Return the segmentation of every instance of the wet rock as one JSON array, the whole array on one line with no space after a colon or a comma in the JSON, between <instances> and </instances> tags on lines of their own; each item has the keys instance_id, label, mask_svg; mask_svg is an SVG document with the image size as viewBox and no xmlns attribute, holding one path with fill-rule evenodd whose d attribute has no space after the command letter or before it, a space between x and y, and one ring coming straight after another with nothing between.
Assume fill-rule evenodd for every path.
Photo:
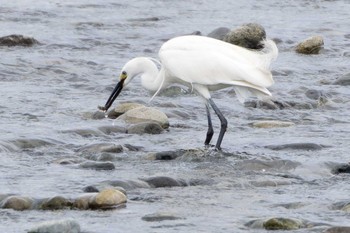
<instances>
[{"instance_id":1,"label":"wet rock","mask_svg":"<svg viewBox=\"0 0 350 233\"><path fill-rule=\"evenodd\" d=\"M27 36L12 34L14 35L3 36L5 37L0 37L0 46L10 46L8 47L15 46L32 46L39 43L37 40L31 37L27 37Z\"/></svg>"},{"instance_id":2,"label":"wet rock","mask_svg":"<svg viewBox=\"0 0 350 233\"><path fill-rule=\"evenodd\" d=\"M292 183L291 181L281 180L267 180L259 181L253 180L255 181L250 181L249 183L254 186L257 187L275 187L285 185L291 185Z\"/></svg>"},{"instance_id":3,"label":"wet rock","mask_svg":"<svg viewBox=\"0 0 350 233\"><path fill-rule=\"evenodd\" d=\"M185 182L176 180L170 177L160 176L156 176L158 177L152 177L144 179L141 179L146 182L150 185L150 186L154 188L169 187L185 186L186 184Z\"/></svg>"},{"instance_id":4,"label":"wet rock","mask_svg":"<svg viewBox=\"0 0 350 233\"><path fill-rule=\"evenodd\" d=\"M63 197L59 196L54 196L56 197L49 198L42 201L38 208L44 210L57 210L62 209L69 208L72 206L72 202L69 200Z\"/></svg>"},{"instance_id":5,"label":"wet rock","mask_svg":"<svg viewBox=\"0 0 350 233\"><path fill-rule=\"evenodd\" d=\"M29 233L77 233L81 232L79 223L72 219L66 219L62 220L58 220L48 221L40 223L36 226L32 227L28 232Z\"/></svg>"},{"instance_id":6,"label":"wet rock","mask_svg":"<svg viewBox=\"0 0 350 233\"><path fill-rule=\"evenodd\" d=\"M124 144L124 147L131 151L140 151L144 148L140 146L135 146L130 144Z\"/></svg>"},{"instance_id":7,"label":"wet rock","mask_svg":"<svg viewBox=\"0 0 350 233\"><path fill-rule=\"evenodd\" d=\"M99 190L94 186L88 186L84 188L83 191L87 193L92 193L99 192Z\"/></svg>"},{"instance_id":8,"label":"wet rock","mask_svg":"<svg viewBox=\"0 0 350 233\"><path fill-rule=\"evenodd\" d=\"M124 120L128 123L134 124L138 123L147 122L155 122L161 125L162 128L168 128L169 126L169 121L167 116L162 112L154 108L148 107L139 107L141 108L137 108L127 111L126 113L119 117L120 118Z\"/></svg>"},{"instance_id":9,"label":"wet rock","mask_svg":"<svg viewBox=\"0 0 350 233\"><path fill-rule=\"evenodd\" d=\"M120 104L115 108L109 111L107 115L109 116L107 117L114 119L127 112L128 111L136 108L145 107L144 105L138 103L128 102L126 103L122 103Z\"/></svg>"},{"instance_id":10,"label":"wet rock","mask_svg":"<svg viewBox=\"0 0 350 233\"><path fill-rule=\"evenodd\" d=\"M337 85L348 86L350 85L350 73L347 74L340 78L336 80L333 84Z\"/></svg>"},{"instance_id":11,"label":"wet rock","mask_svg":"<svg viewBox=\"0 0 350 233\"><path fill-rule=\"evenodd\" d=\"M303 54L318 54L323 47L324 43L323 38L322 36L314 36L309 38L308 38L300 43L296 46L296 52Z\"/></svg>"},{"instance_id":12,"label":"wet rock","mask_svg":"<svg viewBox=\"0 0 350 233\"><path fill-rule=\"evenodd\" d=\"M247 100L244 104L245 107L256 108L269 110L273 110L289 108L291 107L290 103L273 100Z\"/></svg>"},{"instance_id":13,"label":"wet rock","mask_svg":"<svg viewBox=\"0 0 350 233\"><path fill-rule=\"evenodd\" d=\"M123 151L123 147L121 145L117 145L112 143L95 143L97 144L93 144L83 147L81 147L78 151L78 152L91 153L99 153L103 152L114 153L120 153Z\"/></svg>"},{"instance_id":14,"label":"wet rock","mask_svg":"<svg viewBox=\"0 0 350 233\"><path fill-rule=\"evenodd\" d=\"M254 49L262 49L263 47L260 42L265 39L266 39L266 34L265 30L261 25L254 23L248 23L250 24L245 24L240 27L229 32L225 35L223 40L226 42L240 46L245 48Z\"/></svg>"},{"instance_id":15,"label":"wet rock","mask_svg":"<svg viewBox=\"0 0 350 233\"><path fill-rule=\"evenodd\" d=\"M302 220L286 218L271 218L269 219L263 219L253 220L244 225L248 226L246 227L255 228L259 228L269 230L296 230L302 228L306 228L307 224Z\"/></svg>"},{"instance_id":16,"label":"wet rock","mask_svg":"<svg viewBox=\"0 0 350 233\"><path fill-rule=\"evenodd\" d=\"M294 230L299 229L305 227L303 221L295 219L283 218L271 218L264 222L263 227L267 230Z\"/></svg>"},{"instance_id":17,"label":"wet rock","mask_svg":"<svg viewBox=\"0 0 350 233\"><path fill-rule=\"evenodd\" d=\"M128 180L124 181L120 180L115 180L113 181L108 181L107 184L114 187L121 187L126 190L130 190L138 188L150 188L151 186L146 182L142 180Z\"/></svg>"},{"instance_id":18,"label":"wet rock","mask_svg":"<svg viewBox=\"0 0 350 233\"><path fill-rule=\"evenodd\" d=\"M213 38L220 40L224 40L224 38L230 31L230 29L225 27L220 27L216 29L209 33L207 36Z\"/></svg>"},{"instance_id":19,"label":"wet rock","mask_svg":"<svg viewBox=\"0 0 350 233\"><path fill-rule=\"evenodd\" d=\"M52 162L54 163L62 165L68 165L77 164L82 162L82 159L81 158L69 157L67 158L61 158L54 161Z\"/></svg>"},{"instance_id":20,"label":"wet rock","mask_svg":"<svg viewBox=\"0 0 350 233\"><path fill-rule=\"evenodd\" d=\"M350 173L350 165L349 163L347 164L340 164L336 166L332 169L332 173L336 174L343 173Z\"/></svg>"},{"instance_id":21,"label":"wet rock","mask_svg":"<svg viewBox=\"0 0 350 233\"><path fill-rule=\"evenodd\" d=\"M286 150L290 149L291 150L302 150L311 151L320 150L327 146L314 143L289 143L291 144L275 145L270 145L265 147L274 150Z\"/></svg>"},{"instance_id":22,"label":"wet rock","mask_svg":"<svg viewBox=\"0 0 350 233\"><path fill-rule=\"evenodd\" d=\"M125 127L112 125L107 125L109 126L104 126L98 127L99 130L105 134L110 135L110 134L121 133L126 133L127 129Z\"/></svg>"},{"instance_id":23,"label":"wet rock","mask_svg":"<svg viewBox=\"0 0 350 233\"><path fill-rule=\"evenodd\" d=\"M94 209L96 208L101 209L105 209L112 208L116 206L127 202L127 198L126 195L118 190L114 189L107 189L103 190L99 193L98 194L91 197L89 203L89 207Z\"/></svg>"},{"instance_id":24,"label":"wet rock","mask_svg":"<svg viewBox=\"0 0 350 233\"><path fill-rule=\"evenodd\" d=\"M175 151L165 151L153 153L150 153L147 155L148 159L157 160L172 160L177 158L183 155L184 153L183 151L179 150Z\"/></svg>"},{"instance_id":25,"label":"wet rock","mask_svg":"<svg viewBox=\"0 0 350 233\"><path fill-rule=\"evenodd\" d=\"M85 169L102 170L113 170L115 169L115 165L111 162L99 162L91 161L87 161L80 164L79 163L79 167Z\"/></svg>"},{"instance_id":26,"label":"wet rock","mask_svg":"<svg viewBox=\"0 0 350 233\"><path fill-rule=\"evenodd\" d=\"M336 226L338 227L333 227L329 228L322 233L350 233L350 227L346 226Z\"/></svg>"},{"instance_id":27,"label":"wet rock","mask_svg":"<svg viewBox=\"0 0 350 233\"><path fill-rule=\"evenodd\" d=\"M31 149L39 147L48 146L53 145L53 143L44 140L38 139L16 139L18 140L10 141L17 147L23 149Z\"/></svg>"},{"instance_id":28,"label":"wet rock","mask_svg":"<svg viewBox=\"0 0 350 233\"><path fill-rule=\"evenodd\" d=\"M142 220L149 222L158 222L168 220L175 220L182 219L182 218L175 215L169 212L156 212L158 213L149 214L142 217Z\"/></svg>"},{"instance_id":29,"label":"wet rock","mask_svg":"<svg viewBox=\"0 0 350 233\"><path fill-rule=\"evenodd\" d=\"M315 100L319 99L321 97L326 95L321 91L313 89L309 89L311 90L307 90L305 94L308 98Z\"/></svg>"},{"instance_id":30,"label":"wet rock","mask_svg":"<svg viewBox=\"0 0 350 233\"><path fill-rule=\"evenodd\" d=\"M90 201L93 197L97 195L95 192L93 192L91 193L85 194L75 199L74 198L73 204L73 208L81 210L85 210L90 209Z\"/></svg>"},{"instance_id":31,"label":"wet rock","mask_svg":"<svg viewBox=\"0 0 350 233\"><path fill-rule=\"evenodd\" d=\"M154 122L145 122L141 123L137 123L139 124L132 125L128 128L127 133L132 134L158 134L162 133L163 129L158 123Z\"/></svg>"},{"instance_id":32,"label":"wet rock","mask_svg":"<svg viewBox=\"0 0 350 233\"><path fill-rule=\"evenodd\" d=\"M21 196L10 196L6 198L0 203L0 206L1 208L17 210L21 211L22 210L26 210L31 208L34 201L30 198Z\"/></svg>"},{"instance_id":33,"label":"wet rock","mask_svg":"<svg viewBox=\"0 0 350 233\"><path fill-rule=\"evenodd\" d=\"M292 122L286 121L268 120L263 120L265 121L259 121L251 123L252 127L259 128L275 128L288 127L296 125Z\"/></svg>"},{"instance_id":34,"label":"wet rock","mask_svg":"<svg viewBox=\"0 0 350 233\"><path fill-rule=\"evenodd\" d=\"M91 119L98 120L106 118L106 116L104 112L100 111L98 111L94 112L91 116Z\"/></svg>"}]
</instances>

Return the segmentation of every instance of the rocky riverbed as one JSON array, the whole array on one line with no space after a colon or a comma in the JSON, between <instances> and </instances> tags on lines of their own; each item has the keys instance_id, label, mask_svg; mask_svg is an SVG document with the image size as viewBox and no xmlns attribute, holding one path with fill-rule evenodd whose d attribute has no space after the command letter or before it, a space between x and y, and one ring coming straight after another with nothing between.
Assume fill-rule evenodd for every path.
<instances>
[{"instance_id":1,"label":"rocky riverbed","mask_svg":"<svg viewBox=\"0 0 350 233\"><path fill-rule=\"evenodd\" d=\"M22 2L10 1L1 4L0 67L1 103L0 148L0 232L116 232L221 232L257 232L276 231L349 232L348 214L350 210L349 184L349 104L350 62L348 16L350 4L345 0L293 2L284 3L276 0L262 1L203 2L133 1L118 4L114 1L39 1ZM203 147L207 125L204 104L192 91L180 86L171 87L149 102L151 96L136 80L123 91L110 112L104 113L96 108L104 104L116 83L120 69L127 60L137 56L157 57L157 52L162 43L173 36L192 34L212 37L255 49L260 49L258 41L262 38L273 38L281 53L272 66L275 83L270 89L273 95L272 101L249 100L242 105L238 101L232 88L213 93L213 97L228 119L229 127L222 144L223 151ZM215 142L220 122L213 116Z\"/></svg>"}]
</instances>

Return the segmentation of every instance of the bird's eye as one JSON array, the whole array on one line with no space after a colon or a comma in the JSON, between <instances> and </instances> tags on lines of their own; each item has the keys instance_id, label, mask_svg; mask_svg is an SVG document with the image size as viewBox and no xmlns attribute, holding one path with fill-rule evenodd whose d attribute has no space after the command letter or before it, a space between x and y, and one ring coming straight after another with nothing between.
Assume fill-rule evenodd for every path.
<instances>
[{"instance_id":1,"label":"bird's eye","mask_svg":"<svg viewBox=\"0 0 350 233\"><path fill-rule=\"evenodd\" d=\"M122 75L127 75L126 71L122 71Z\"/></svg>"}]
</instances>

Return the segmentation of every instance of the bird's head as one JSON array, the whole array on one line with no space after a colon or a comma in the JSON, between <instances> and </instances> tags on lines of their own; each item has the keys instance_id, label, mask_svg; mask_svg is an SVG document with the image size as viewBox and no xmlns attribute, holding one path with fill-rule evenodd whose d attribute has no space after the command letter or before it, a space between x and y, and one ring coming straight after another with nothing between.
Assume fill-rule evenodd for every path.
<instances>
[{"instance_id":1,"label":"bird's head","mask_svg":"<svg viewBox=\"0 0 350 233\"><path fill-rule=\"evenodd\" d=\"M155 68L153 69L157 70L157 69L153 62L150 60L146 58L142 57L138 57L131 60L126 63L122 69L122 70L119 76L119 81L112 92L105 105L106 106L99 106L98 108L103 111L107 111L121 92L124 87L135 77L143 73L151 67L154 66Z\"/></svg>"}]
</instances>

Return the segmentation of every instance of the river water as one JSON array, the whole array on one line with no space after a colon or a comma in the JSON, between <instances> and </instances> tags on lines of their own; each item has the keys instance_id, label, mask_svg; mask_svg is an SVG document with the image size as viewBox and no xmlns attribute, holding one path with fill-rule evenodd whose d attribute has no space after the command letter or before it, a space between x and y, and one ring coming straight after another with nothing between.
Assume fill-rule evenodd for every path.
<instances>
[{"instance_id":1,"label":"river water","mask_svg":"<svg viewBox=\"0 0 350 233\"><path fill-rule=\"evenodd\" d=\"M72 210L50 211L17 211L0 208L0 232L25 232L38 222L71 217L78 221L84 232L261 232L266 230L250 228L244 225L252 220L276 217L297 218L323 225L350 226L349 213L331 208L336 202L350 201L349 176L345 174L335 175L331 172L332 164L349 162L350 116L349 106L350 92L348 86L330 85L337 79L349 73L350 61L350 2L346 0L249 1L133 0L124 2L107 0L56 1L52 0L2 1L0 5L0 20L1 36L20 34L34 37L42 44L31 47L0 47L0 115L0 194L15 194L37 198L59 195L70 197L83 193L83 188L107 180L131 180L156 176L167 176L183 180L197 179L210 180L207 184L194 186L135 190L132 195L145 197L128 201L126 208L108 211L84 211ZM232 156L218 154L197 159L182 159L159 162L146 159L149 152L185 149L202 149L206 128L205 109L199 98L191 94L169 97L161 95L148 104L150 96L136 80L116 101L140 102L160 109L169 115L170 129L159 135L102 134L96 128L121 123L112 119L95 120L90 117L107 99L117 80L120 69L127 60L137 56L157 56L158 49L167 38L199 31L204 35L219 27L235 28L250 21L263 25L269 38L278 39L279 56L272 66L275 83L270 89L276 100L303 103L315 101L305 94L312 89L324 94L327 102L310 108L290 108L279 110L270 110L246 107L240 104L230 88L213 94L214 99L227 117L230 125L221 147ZM137 152L125 150L114 162L116 169L111 171L86 170L54 163L57 159L76 156L79 149L97 143L129 144L143 148ZM295 53L293 48L299 42L313 35L322 35L326 44L320 54L308 56ZM250 124L259 120L281 120L296 123L292 127L265 129L253 128ZM283 145L289 143L312 143L323 146L320 150L293 149L271 150L266 146ZM172 213L181 218L173 221L147 222L142 220L142 216L163 211ZM283 208L287 203L299 203L296 208ZM313 226L312 231L319 232L325 228ZM83 130L90 130L91 135L78 134ZM218 132L219 122L214 117L214 126ZM275 161L275 165L265 165Z\"/></svg>"}]
</instances>

